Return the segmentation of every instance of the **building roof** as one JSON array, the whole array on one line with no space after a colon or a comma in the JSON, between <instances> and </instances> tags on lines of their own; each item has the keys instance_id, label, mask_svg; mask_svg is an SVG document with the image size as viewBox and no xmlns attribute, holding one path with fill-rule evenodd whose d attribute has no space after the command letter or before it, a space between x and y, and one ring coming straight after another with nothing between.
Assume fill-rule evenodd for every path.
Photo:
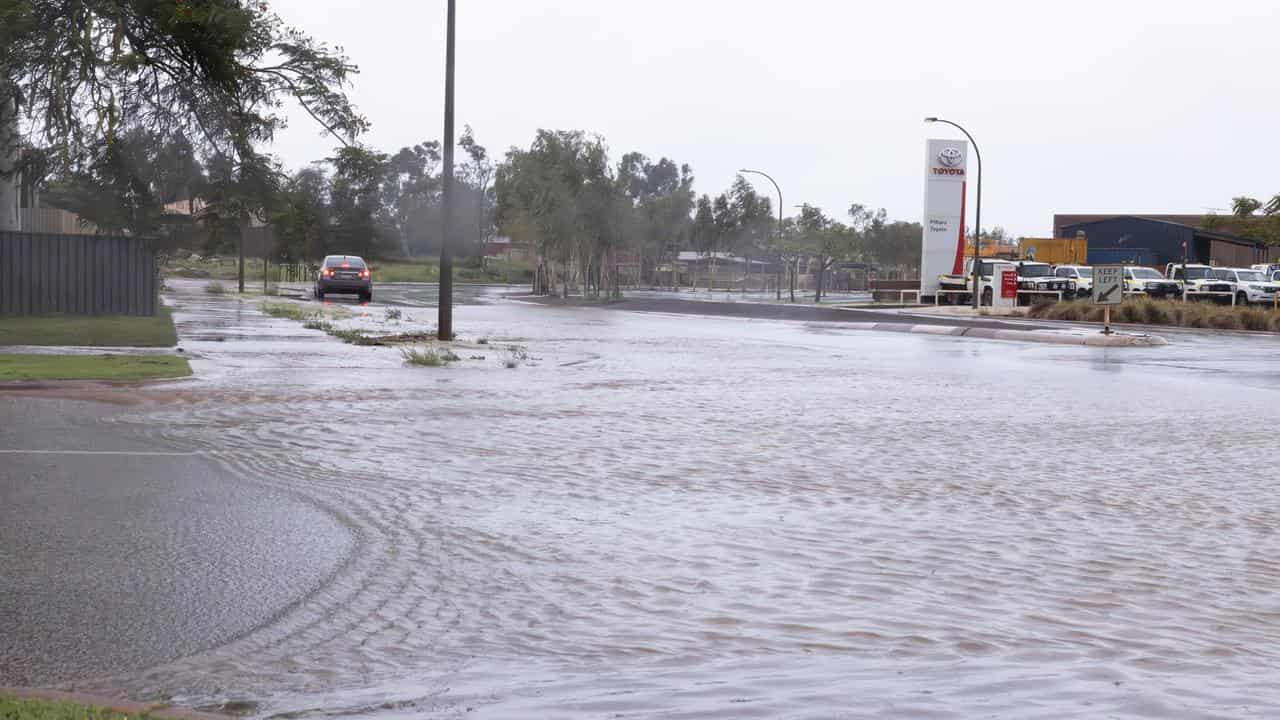
<instances>
[{"instance_id":1,"label":"building roof","mask_svg":"<svg viewBox=\"0 0 1280 720\"><path fill-rule=\"evenodd\" d=\"M1133 217L1182 225L1204 230L1211 230L1206 225L1212 218L1216 226L1232 229L1234 217L1230 215L1204 214L1173 214L1130 212L1123 213L1089 214L1058 213L1053 215L1053 237L1061 237L1062 228L1069 226L1121 217Z\"/></svg>"},{"instance_id":2,"label":"building roof","mask_svg":"<svg viewBox=\"0 0 1280 720\"><path fill-rule=\"evenodd\" d=\"M1204 229L1202 225L1197 225L1149 216L1131 215L1115 215L1113 216L1099 216L1096 220L1072 223L1062 226L1062 229L1069 228L1085 228L1119 219L1130 220L1136 220L1142 222L1190 229L1195 235L1223 241L1256 246L1260 244L1257 241L1230 233ZM1190 216L1164 216L1165 218L1178 217L1192 217ZM1203 216L1195 216L1203 220Z\"/></svg>"}]
</instances>

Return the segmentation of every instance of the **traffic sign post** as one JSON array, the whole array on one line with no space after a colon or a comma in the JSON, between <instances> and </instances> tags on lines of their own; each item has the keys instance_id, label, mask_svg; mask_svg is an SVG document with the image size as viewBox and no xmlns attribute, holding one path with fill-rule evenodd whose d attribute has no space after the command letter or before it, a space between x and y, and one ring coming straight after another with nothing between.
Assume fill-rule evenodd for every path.
<instances>
[{"instance_id":1,"label":"traffic sign post","mask_svg":"<svg viewBox=\"0 0 1280 720\"><path fill-rule=\"evenodd\" d=\"M1110 309L1112 305L1120 305L1123 300L1123 265L1099 265L1093 267L1092 303L1104 306L1104 334L1111 335Z\"/></svg>"}]
</instances>

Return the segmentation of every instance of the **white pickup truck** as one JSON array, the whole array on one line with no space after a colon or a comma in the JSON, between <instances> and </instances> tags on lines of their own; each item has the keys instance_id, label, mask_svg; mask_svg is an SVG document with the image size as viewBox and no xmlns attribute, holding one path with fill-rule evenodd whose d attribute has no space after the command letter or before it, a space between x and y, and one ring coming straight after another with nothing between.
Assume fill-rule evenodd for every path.
<instances>
[{"instance_id":1,"label":"white pickup truck","mask_svg":"<svg viewBox=\"0 0 1280 720\"><path fill-rule=\"evenodd\" d=\"M1057 277L1069 279L1075 282L1078 296L1087 297L1091 295L1092 287L1093 267L1081 265L1060 265L1055 267L1054 272Z\"/></svg>"},{"instance_id":2,"label":"white pickup truck","mask_svg":"<svg viewBox=\"0 0 1280 720\"><path fill-rule=\"evenodd\" d=\"M996 263L1013 265L1017 271L1017 285L1021 300L1041 296L1057 299L1057 292L1061 293L1064 299L1072 297L1077 291L1075 280L1056 276L1053 267L1047 263L1025 260L1007 260L996 258L981 258L981 276L979 290L982 305L991 305L994 295L993 267ZM966 298L965 292L972 290L972 258L966 258L964 275L945 274L938 277L941 290L952 291L939 296L949 302L954 298Z\"/></svg>"},{"instance_id":3,"label":"white pickup truck","mask_svg":"<svg viewBox=\"0 0 1280 720\"><path fill-rule=\"evenodd\" d=\"M1234 290L1233 285L1215 276L1215 268L1201 264L1186 264L1184 272L1182 263L1171 263L1166 266L1165 278L1179 282L1184 287L1188 298L1218 298L1224 301L1229 300Z\"/></svg>"},{"instance_id":4,"label":"white pickup truck","mask_svg":"<svg viewBox=\"0 0 1280 720\"><path fill-rule=\"evenodd\" d=\"M946 292L939 294L938 299L945 304L970 302L973 283L973 258L966 258L964 262L964 273L960 275L952 274L944 274L939 276L940 289ZM979 286L983 304L989 304L993 296L992 285L993 262L1004 262L990 259L982 258L980 268L981 277Z\"/></svg>"},{"instance_id":5,"label":"white pickup truck","mask_svg":"<svg viewBox=\"0 0 1280 720\"><path fill-rule=\"evenodd\" d=\"M1152 297L1171 298L1180 297L1182 290L1181 284L1175 281L1166 279L1156 270L1151 268L1138 266L1124 266L1124 294L1144 294Z\"/></svg>"}]
</instances>

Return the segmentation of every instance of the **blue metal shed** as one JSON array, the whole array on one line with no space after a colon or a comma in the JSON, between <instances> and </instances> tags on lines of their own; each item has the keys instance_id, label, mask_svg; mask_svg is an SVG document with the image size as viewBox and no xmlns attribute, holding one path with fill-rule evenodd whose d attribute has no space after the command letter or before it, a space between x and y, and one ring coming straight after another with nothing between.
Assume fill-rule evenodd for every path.
<instances>
[{"instance_id":1,"label":"blue metal shed","mask_svg":"<svg viewBox=\"0 0 1280 720\"><path fill-rule=\"evenodd\" d=\"M1226 266L1245 266L1264 261L1265 249L1260 243L1233 235L1204 230L1190 225L1133 216L1119 216L1114 218L1063 226L1062 237L1073 237L1082 231L1088 240L1088 263L1093 264L1129 264L1161 267L1167 263L1182 262L1185 248L1187 262Z\"/></svg>"}]
</instances>

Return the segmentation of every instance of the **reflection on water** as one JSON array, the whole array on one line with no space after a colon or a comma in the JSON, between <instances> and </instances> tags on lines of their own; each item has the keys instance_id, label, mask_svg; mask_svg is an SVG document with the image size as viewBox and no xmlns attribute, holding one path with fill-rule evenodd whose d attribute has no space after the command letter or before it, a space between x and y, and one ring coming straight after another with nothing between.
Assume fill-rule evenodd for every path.
<instances>
[{"instance_id":1,"label":"reflection on water","mask_svg":"<svg viewBox=\"0 0 1280 720\"><path fill-rule=\"evenodd\" d=\"M259 714L349 712L387 717L1138 717L1276 716L1280 711L1279 496L1266 461L1274 451L1275 390L1234 384L1228 374L1161 366L1187 350L1176 346L1131 353L806 328L803 324L629 314L596 309L551 309L501 302L460 310L462 334L528 344L532 358L513 371L485 360L446 369L404 369L394 351L311 339L264 355L247 342L192 344L210 399L140 412L133 420L208 448L228 467L310 498L355 527L360 546L336 580L267 626L233 644L131 677L102 680L96 686L197 704L247 700ZM1263 368L1273 346L1245 345ZM286 321L245 320L278 330ZM238 402L216 399L233 385Z\"/></svg>"}]
</instances>

